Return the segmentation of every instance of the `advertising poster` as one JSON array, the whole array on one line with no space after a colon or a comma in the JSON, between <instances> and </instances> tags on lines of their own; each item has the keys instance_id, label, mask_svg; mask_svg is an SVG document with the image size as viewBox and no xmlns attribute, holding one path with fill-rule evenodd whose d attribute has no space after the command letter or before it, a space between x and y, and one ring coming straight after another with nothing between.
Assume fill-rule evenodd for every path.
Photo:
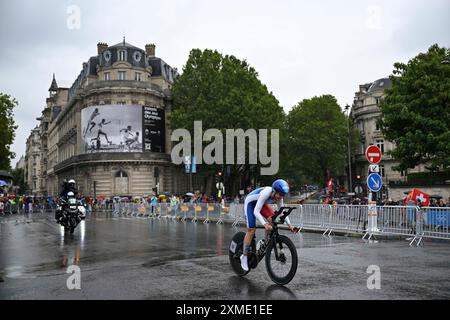
<instances>
[{"instance_id":1,"label":"advertising poster","mask_svg":"<svg viewBox=\"0 0 450 320\"><path fill-rule=\"evenodd\" d=\"M143 115L142 113L144 136L144 151L159 152L165 152L165 113L163 109L152 106L143 106Z\"/></svg>"}]
</instances>

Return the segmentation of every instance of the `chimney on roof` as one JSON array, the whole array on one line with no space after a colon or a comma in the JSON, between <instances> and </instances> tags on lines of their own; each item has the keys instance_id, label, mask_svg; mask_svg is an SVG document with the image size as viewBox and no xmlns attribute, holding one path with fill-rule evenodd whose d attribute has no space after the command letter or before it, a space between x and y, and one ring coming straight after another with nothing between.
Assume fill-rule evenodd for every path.
<instances>
[{"instance_id":1,"label":"chimney on roof","mask_svg":"<svg viewBox=\"0 0 450 320\"><path fill-rule=\"evenodd\" d=\"M104 53L102 52L105 51L108 47L109 46L105 43L98 42L100 43L97 44L98 54Z\"/></svg>"},{"instance_id":2,"label":"chimney on roof","mask_svg":"<svg viewBox=\"0 0 450 320\"><path fill-rule=\"evenodd\" d=\"M145 47L146 55L150 57L155 57L155 45L153 44L147 44Z\"/></svg>"}]
</instances>

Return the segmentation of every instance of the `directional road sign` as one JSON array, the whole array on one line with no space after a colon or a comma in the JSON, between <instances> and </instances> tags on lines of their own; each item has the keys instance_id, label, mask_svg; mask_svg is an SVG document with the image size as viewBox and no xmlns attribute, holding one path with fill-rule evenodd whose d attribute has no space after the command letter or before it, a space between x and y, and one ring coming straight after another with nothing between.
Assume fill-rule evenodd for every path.
<instances>
[{"instance_id":1,"label":"directional road sign","mask_svg":"<svg viewBox=\"0 0 450 320\"><path fill-rule=\"evenodd\" d=\"M372 173L368 176L367 181L367 185L370 190L374 192L377 192L381 190L382 186L382 177L377 173Z\"/></svg>"}]
</instances>

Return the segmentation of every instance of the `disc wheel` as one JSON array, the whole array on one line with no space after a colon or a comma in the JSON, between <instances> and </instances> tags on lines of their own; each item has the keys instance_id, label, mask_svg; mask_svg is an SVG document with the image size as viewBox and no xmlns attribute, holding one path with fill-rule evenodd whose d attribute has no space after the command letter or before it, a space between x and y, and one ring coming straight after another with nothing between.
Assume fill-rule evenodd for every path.
<instances>
[{"instance_id":1,"label":"disc wheel","mask_svg":"<svg viewBox=\"0 0 450 320\"><path fill-rule=\"evenodd\" d=\"M243 243L245 235L245 233L243 232L239 232L234 235L229 248L229 260L232 268L235 273L240 276L245 276L250 271L244 271L241 266L240 256L242 255L243 251Z\"/></svg>"}]
</instances>

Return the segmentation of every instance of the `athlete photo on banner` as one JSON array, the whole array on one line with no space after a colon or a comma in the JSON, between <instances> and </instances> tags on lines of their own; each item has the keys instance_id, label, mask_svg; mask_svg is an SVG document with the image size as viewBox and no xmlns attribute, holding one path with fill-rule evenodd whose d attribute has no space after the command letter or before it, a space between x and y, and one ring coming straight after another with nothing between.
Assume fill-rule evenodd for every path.
<instances>
[{"instance_id":1,"label":"athlete photo on banner","mask_svg":"<svg viewBox=\"0 0 450 320\"><path fill-rule=\"evenodd\" d=\"M102 105L100 106L92 106L82 109L81 114L81 122L82 126L81 130L85 153L116 152L142 152L143 148L142 139L142 105Z\"/></svg>"}]
</instances>

